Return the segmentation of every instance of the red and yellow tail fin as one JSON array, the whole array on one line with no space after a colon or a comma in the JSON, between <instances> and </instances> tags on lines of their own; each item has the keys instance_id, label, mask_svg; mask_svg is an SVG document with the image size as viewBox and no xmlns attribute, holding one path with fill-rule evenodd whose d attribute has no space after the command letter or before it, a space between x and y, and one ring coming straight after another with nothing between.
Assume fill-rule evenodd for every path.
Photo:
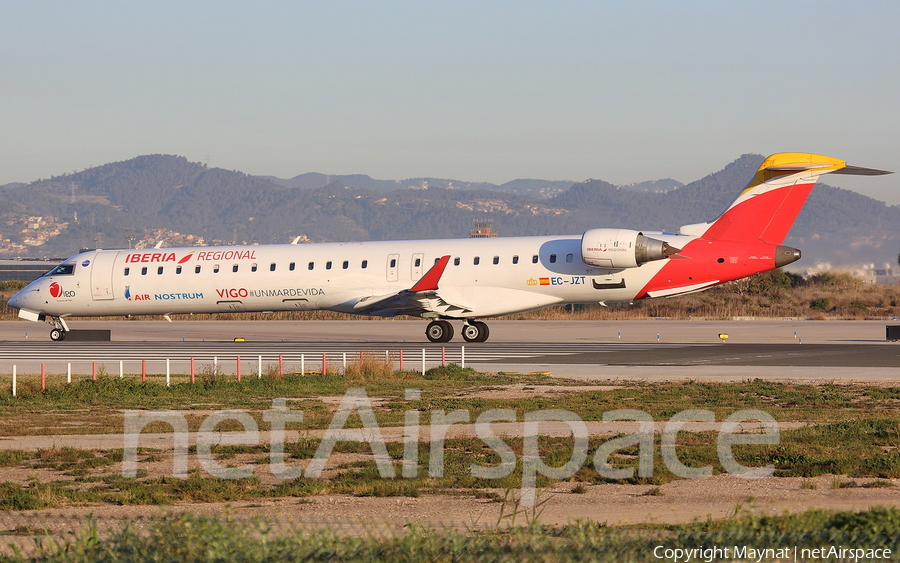
<instances>
[{"instance_id":1,"label":"red and yellow tail fin","mask_svg":"<svg viewBox=\"0 0 900 563\"><path fill-rule=\"evenodd\" d=\"M703 230L697 229L702 225L691 225L681 229L686 234L702 234L702 238L744 241L760 241L772 244L782 244L819 177L828 173L863 175L874 175L891 173L886 171L848 166L845 161L821 155L801 153L777 153L766 158L757 171L754 177L731 206L715 221Z\"/></svg>"}]
</instances>

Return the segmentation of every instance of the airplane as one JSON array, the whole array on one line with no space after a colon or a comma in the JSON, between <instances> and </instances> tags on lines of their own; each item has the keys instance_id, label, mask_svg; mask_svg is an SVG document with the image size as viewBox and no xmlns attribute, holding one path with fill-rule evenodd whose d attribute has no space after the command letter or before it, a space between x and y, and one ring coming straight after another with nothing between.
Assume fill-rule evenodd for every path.
<instances>
[{"instance_id":1,"label":"airplane","mask_svg":"<svg viewBox=\"0 0 900 563\"><path fill-rule=\"evenodd\" d=\"M23 319L51 324L50 340L65 340L69 317L164 315L192 313L293 311L322 310L385 317L408 315L431 319L424 332L430 342L449 342L455 333L449 320L463 320L461 335L466 342L485 342L489 336L489 326L481 319L576 303L612 303L665 297L694 292L791 264L802 256L800 250L782 244L818 178L824 174L878 175L892 172L851 166L836 158L804 153L780 153L767 157L737 199L714 221L681 226L678 233L641 231L618 228L593 228L580 235L295 244L88 251L72 256L17 293L8 301Z\"/></svg>"}]
</instances>

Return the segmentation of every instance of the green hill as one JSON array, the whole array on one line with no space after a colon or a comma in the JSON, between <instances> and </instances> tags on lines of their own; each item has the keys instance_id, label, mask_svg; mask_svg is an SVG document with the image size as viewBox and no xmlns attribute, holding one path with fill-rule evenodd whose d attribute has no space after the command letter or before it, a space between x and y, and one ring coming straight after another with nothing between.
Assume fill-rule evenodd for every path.
<instances>
[{"instance_id":1,"label":"green hill","mask_svg":"<svg viewBox=\"0 0 900 563\"><path fill-rule=\"evenodd\" d=\"M27 184L8 185L0 189L0 232L7 245L25 244L30 217L53 217L56 224L31 230L60 230L39 246L27 246L15 255L66 256L86 247L125 247L127 237L152 243L163 237L168 245L193 244L187 236L202 237L207 244L286 241L303 234L313 241L332 241L467 237L474 219L491 218L500 235L573 234L601 226L676 231L680 225L714 219L733 201L763 159L758 155L745 155L713 174L683 186L669 180L665 192L640 191L595 180L572 184L556 181L520 180L501 185L434 179L383 181L362 175L346 176L300 175L289 181L208 167L174 155L149 155ZM893 262L900 247L900 206L891 206L850 191L819 184L800 216L786 243L803 249L808 263L825 262L849 264ZM330 179L330 184L312 187Z\"/></svg>"}]
</instances>

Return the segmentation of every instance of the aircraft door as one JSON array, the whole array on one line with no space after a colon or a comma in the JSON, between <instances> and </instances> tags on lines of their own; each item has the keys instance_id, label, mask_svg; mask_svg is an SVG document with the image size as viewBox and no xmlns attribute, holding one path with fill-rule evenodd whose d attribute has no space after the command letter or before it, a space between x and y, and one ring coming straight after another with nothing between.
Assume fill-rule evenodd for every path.
<instances>
[{"instance_id":1,"label":"aircraft door","mask_svg":"<svg viewBox=\"0 0 900 563\"><path fill-rule=\"evenodd\" d=\"M399 254L390 254L387 258L387 282L395 282L399 280L398 272L399 266Z\"/></svg>"},{"instance_id":2,"label":"aircraft door","mask_svg":"<svg viewBox=\"0 0 900 563\"><path fill-rule=\"evenodd\" d=\"M411 274L411 280L414 282L420 279L423 274L424 254L420 253L416 253L412 255Z\"/></svg>"},{"instance_id":3,"label":"aircraft door","mask_svg":"<svg viewBox=\"0 0 900 563\"><path fill-rule=\"evenodd\" d=\"M114 299L113 284L113 270L116 259L119 254L117 251L98 251L93 258L91 266L91 288L93 300L109 300Z\"/></svg>"}]
</instances>

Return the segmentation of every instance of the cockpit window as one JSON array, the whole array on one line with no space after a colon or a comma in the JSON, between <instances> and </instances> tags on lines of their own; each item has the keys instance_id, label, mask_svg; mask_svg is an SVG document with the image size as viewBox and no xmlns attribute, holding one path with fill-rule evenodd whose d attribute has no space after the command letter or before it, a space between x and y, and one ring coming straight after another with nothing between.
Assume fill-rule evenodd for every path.
<instances>
[{"instance_id":1,"label":"cockpit window","mask_svg":"<svg viewBox=\"0 0 900 563\"><path fill-rule=\"evenodd\" d=\"M43 275L45 276L66 275L70 275L74 274L75 264L60 264Z\"/></svg>"}]
</instances>

